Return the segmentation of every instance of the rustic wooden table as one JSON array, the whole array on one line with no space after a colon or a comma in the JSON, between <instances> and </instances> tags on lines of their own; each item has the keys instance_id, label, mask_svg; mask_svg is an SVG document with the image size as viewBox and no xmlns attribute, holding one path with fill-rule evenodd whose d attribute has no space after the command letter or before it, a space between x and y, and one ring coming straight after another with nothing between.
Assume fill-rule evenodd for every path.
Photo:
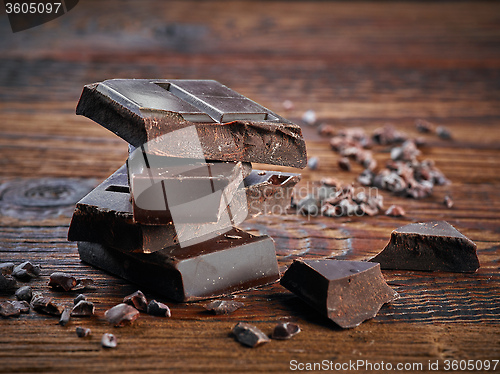
<instances>
[{"instance_id":1,"label":"rustic wooden table","mask_svg":"<svg viewBox=\"0 0 500 374\"><path fill-rule=\"evenodd\" d=\"M56 269L94 278L99 288L86 293L96 305L95 317L71 321L65 328L58 325L56 318L33 313L16 318L0 319L0 372L287 372L300 363L348 363L408 365L399 372L430 371L430 362L443 370L455 360L473 360L475 365L500 358L500 292L498 271L500 258L500 31L498 3L411 3L251 2L215 2L95 1L87 0L56 21L12 35L5 15L0 22L0 262L30 260L43 266L42 276L28 283L34 288L68 303L77 293L56 293L47 288L48 275ZM206 314L201 303L177 304L166 301L173 311L170 319L142 315L133 326L115 330L104 321L103 312L138 287L80 262L75 245L65 238L75 202L124 163L127 155L126 143L88 119L76 116L74 112L83 84L114 78L208 78L217 80L290 119L299 121L304 110L314 109L320 122L340 128L358 126L369 132L387 122L416 137L415 119L422 118L451 129L454 138L450 142L428 134L421 158L432 158L453 184L435 188L433 196L422 200L403 199L382 191L386 207L397 202L408 212L405 218L384 217L305 218L295 215L256 218L245 222L243 228L273 236L282 268L298 257L319 258L365 259L382 250L393 229L413 221L446 220L477 243L481 268L474 274L383 271L387 280L402 298L382 308L377 317L353 329L341 331L278 284L238 294L245 307L228 316L217 317ZM301 189L324 177L336 177L347 182L354 181L362 167L346 173L337 166L338 155L330 150L327 138L318 137L315 128L304 128L309 156L319 157L319 169L302 171ZM254 350L241 346L228 334L237 321L249 321L268 333L282 317L298 321L303 331L290 341L275 341ZM118 349L102 350L99 341L103 332L113 332L119 339ZM92 328L91 339L77 339L74 329L78 324ZM377 148L374 155L381 164L389 157L386 149ZM456 205L448 210L441 202L446 194L452 195ZM294 110L284 111L283 100L292 100ZM147 297L158 296L145 289Z\"/></svg>"}]
</instances>

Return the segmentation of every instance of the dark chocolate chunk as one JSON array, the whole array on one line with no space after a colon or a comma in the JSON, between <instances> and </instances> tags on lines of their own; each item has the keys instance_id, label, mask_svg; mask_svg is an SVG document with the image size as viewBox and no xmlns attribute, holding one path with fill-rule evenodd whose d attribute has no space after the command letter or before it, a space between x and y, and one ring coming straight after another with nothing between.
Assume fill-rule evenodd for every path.
<instances>
[{"instance_id":1,"label":"dark chocolate chunk","mask_svg":"<svg viewBox=\"0 0 500 374\"><path fill-rule=\"evenodd\" d=\"M73 241L85 241L103 244L124 252L136 252L151 253L179 243L179 236L185 240L185 244L189 244L189 240L196 242L218 235L224 231L207 225L175 225L171 223L163 225L140 225L133 222L132 208L127 177L126 167L122 166L110 177L80 201L76 206L68 234L68 240ZM300 180L300 175L296 174L253 170L244 180L246 199L245 204L231 204L231 212L242 221L247 215L254 216L261 214L280 214L284 212L290 203L294 185Z\"/></svg>"},{"instance_id":2,"label":"dark chocolate chunk","mask_svg":"<svg viewBox=\"0 0 500 374\"><path fill-rule=\"evenodd\" d=\"M6 262L4 263L0 263L0 275L11 275L15 266L15 264L11 262Z\"/></svg>"},{"instance_id":3,"label":"dark chocolate chunk","mask_svg":"<svg viewBox=\"0 0 500 374\"><path fill-rule=\"evenodd\" d=\"M91 335L91 329L78 326L75 330L77 336L81 338L86 337L90 335Z\"/></svg>"},{"instance_id":4,"label":"dark chocolate chunk","mask_svg":"<svg viewBox=\"0 0 500 374\"><path fill-rule=\"evenodd\" d=\"M113 334L109 333L104 333L101 339L101 345L105 348L116 348L117 346L117 339Z\"/></svg>"},{"instance_id":5,"label":"dark chocolate chunk","mask_svg":"<svg viewBox=\"0 0 500 374\"><path fill-rule=\"evenodd\" d=\"M79 304L77 303L83 300L86 300L86 296L82 294L80 294L76 296L74 300L74 305Z\"/></svg>"},{"instance_id":6,"label":"dark chocolate chunk","mask_svg":"<svg viewBox=\"0 0 500 374\"><path fill-rule=\"evenodd\" d=\"M0 301L0 316L5 317L3 318L12 317L18 317L21 313L20 309L13 305L11 302L7 301Z\"/></svg>"},{"instance_id":7,"label":"dark chocolate chunk","mask_svg":"<svg viewBox=\"0 0 500 374\"><path fill-rule=\"evenodd\" d=\"M215 297L271 283L279 279L279 274L273 240L267 236L254 236L236 228L220 236L195 245L186 247L174 246L149 254L133 253L125 253L96 243L78 242L80 257L83 261L145 287L176 301L190 301Z\"/></svg>"},{"instance_id":8,"label":"dark chocolate chunk","mask_svg":"<svg viewBox=\"0 0 500 374\"><path fill-rule=\"evenodd\" d=\"M414 223L399 228L393 231L389 242L382 252L369 261L379 262L382 269L391 269L433 271L468 272L474 272L480 267L476 252L476 244L462 234L447 222L443 221L433 221L422 223Z\"/></svg>"},{"instance_id":9,"label":"dark chocolate chunk","mask_svg":"<svg viewBox=\"0 0 500 374\"><path fill-rule=\"evenodd\" d=\"M125 303L133 306L138 310L143 312L147 312L147 308L148 304L147 300L144 294L139 290L132 294L125 297L124 296L123 303Z\"/></svg>"},{"instance_id":10,"label":"dark chocolate chunk","mask_svg":"<svg viewBox=\"0 0 500 374\"><path fill-rule=\"evenodd\" d=\"M357 326L366 320L375 317L382 305L400 297L397 293L387 285L381 273L379 264L367 262L331 260L295 260L282 277L281 284L333 321L342 328L351 328Z\"/></svg>"},{"instance_id":11,"label":"dark chocolate chunk","mask_svg":"<svg viewBox=\"0 0 500 374\"><path fill-rule=\"evenodd\" d=\"M85 86L77 108L77 114L86 116L112 131L132 145L138 147L145 143L158 142L158 147L150 147L150 153L171 157L188 158L198 158L185 140L193 137L184 138L176 147L164 147L162 140L166 135L171 137L182 136L187 131L194 132L194 138L199 140L205 160L256 162L297 167L306 167L306 150L300 127L284 119L265 108L217 82L208 80L175 80L115 79Z\"/></svg>"},{"instance_id":12,"label":"dark chocolate chunk","mask_svg":"<svg viewBox=\"0 0 500 374\"><path fill-rule=\"evenodd\" d=\"M289 322L279 322L275 327L274 329L271 337L274 339L282 340L286 340L291 338L296 335L301 331L299 326L297 324Z\"/></svg>"},{"instance_id":13,"label":"dark chocolate chunk","mask_svg":"<svg viewBox=\"0 0 500 374\"><path fill-rule=\"evenodd\" d=\"M71 316L71 312L72 308L66 306L61 314L59 322L58 321L59 325L64 326L69 322Z\"/></svg>"},{"instance_id":14,"label":"dark chocolate chunk","mask_svg":"<svg viewBox=\"0 0 500 374\"><path fill-rule=\"evenodd\" d=\"M31 301L33 295L32 290L33 289L29 286L23 286L16 290L15 295L18 300L23 300L29 302Z\"/></svg>"},{"instance_id":15,"label":"dark chocolate chunk","mask_svg":"<svg viewBox=\"0 0 500 374\"><path fill-rule=\"evenodd\" d=\"M16 288L17 284L16 280L10 275L4 274L6 275L0 274L0 292L11 292Z\"/></svg>"},{"instance_id":16,"label":"dark chocolate chunk","mask_svg":"<svg viewBox=\"0 0 500 374\"><path fill-rule=\"evenodd\" d=\"M17 278L24 281L30 280L30 279L38 276L41 272L40 266L38 265L33 265L30 261L26 261L19 265L14 268L12 272L12 275Z\"/></svg>"},{"instance_id":17,"label":"dark chocolate chunk","mask_svg":"<svg viewBox=\"0 0 500 374\"><path fill-rule=\"evenodd\" d=\"M66 291L68 291L72 289L77 285L77 281L76 278L69 274L62 272L55 272L50 275L48 286Z\"/></svg>"},{"instance_id":18,"label":"dark chocolate chunk","mask_svg":"<svg viewBox=\"0 0 500 374\"><path fill-rule=\"evenodd\" d=\"M137 319L139 315L139 311L135 308L125 303L121 303L111 308L105 312L105 317L107 321L111 324L116 327L122 327L130 324Z\"/></svg>"},{"instance_id":19,"label":"dark chocolate chunk","mask_svg":"<svg viewBox=\"0 0 500 374\"><path fill-rule=\"evenodd\" d=\"M229 314L244 306L244 303L232 300L216 300L204 305L205 309L217 315Z\"/></svg>"},{"instance_id":20,"label":"dark chocolate chunk","mask_svg":"<svg viewBox=\"0 0 500 374\"><path fill-rule=\"evenodd\" d=\"M170 309L166 304L159 302L155 300L151 300L147 306L147 313L151 315L165 317L171 317L171 313Z\"/></svg>"},{"instance_id":21,"label":"dark chocolate chunk","mask_svg":"<svg viewBox=\"0 0 500 374\"><path fill-rule=\"evenodd\" d=\"M52 297L48 297L36 295L32 298L31 303L31 307L36 311L42 313L51 315L60 316L64 310L64 306L56 302Z\"/></svg>"},{"instance_id":22,"label":"dark chocolate chunk","mask_svg":"<svg viewBox=\"0 0 500 374\"><path fill-rule=\"evenodd\" d=\"M27 301L23 300L14 300L16 301L11 301L12 305L16 308L20 310L21 313L29 313L30 309L30 305Z\"/></svg>"},{"instance_id":23,"label":"dark chocolate chunk","mask_svg":"<svg viewBox=\"0 0 500 374\"><path fill-rule=\"evenodd\" d=\"M71 316L81 317L84 316L90 316L94 314L94 312L95 308L93 303L89 301L85 300L81 300L75 305L74 305L71 311Z\"/></svg>"},{"instance_id":24,"label":"dark chocolate chunk","mask_svg":"<svg viewBox=\"0 0 500 374\"><path fill-rule=\"evenodd\" d=\"M261 330L254 326L250 324L244 322L240 322L236 325L235 325L232 331L236 339L242 344L246 346L254 348L261 345L269 342L270 340Z\"/></svg>"}]
</instances>

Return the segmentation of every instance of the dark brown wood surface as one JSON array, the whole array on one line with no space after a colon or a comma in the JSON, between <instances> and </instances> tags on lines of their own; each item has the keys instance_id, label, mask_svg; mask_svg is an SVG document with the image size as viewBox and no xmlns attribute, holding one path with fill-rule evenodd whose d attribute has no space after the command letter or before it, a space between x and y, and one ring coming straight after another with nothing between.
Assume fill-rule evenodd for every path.
<instances>
[{"instance_id":1,"label":"dark brown wood surface","mask_svg":"<svg viewBox=\"0 0 500 374\"><path fill-rule=\"evenodd\" d=\"M500 360L500 298L499 275L500 247L500 5L496 3L372 3L292 2L84 1L59 19L28 31L12 34L6 16L0 22L0 262L30 260L43 266L42 276L28 283L35 289L69 303L77 293L52 292L47 286L48 275L56 269L94 278L99 288L85 293L96 305L95 317L74 319L65 327L57 326L57 318L35 314L0 320L0 372L288 372L291 360L306 362L365 360L371 363L421 363L425 372L437 359L443 371L447 360ZM433 196L422 200L403 199L382 191L386 207L397 202L408 212L404 219L384 216L339 218L287 216L262 217L246 221L241 227L274 237L281 269L297 257L312 258L368 259L384 247L393 229L411 222L445 219L477 244L481 267L476 274L434 273L407 271L383 271L388 283L402 295L400 299L383 307L377 317L353 329L341 330L315 312L278 284L236 295L246 306L229 316L217 317L205 313L201 303L177 304L166 301L173 311L170 319L141 315L133 326L119 329L110 327L103 318L104 311L138 288L81 262L74 244L65 239L75 201L124 163L127 153L126 143L90 120L73 114L83 85L117 77L122 78L213 78L298 123L304 110L314 109L320 122L340 128L358 126L369 132L389 122L412 136L418 136L413 122L419 117L449 128L454 136L450 142L428 134L421 158L431 158L453 184L435 188ZM329 149L328 139L319 137L315 128L304 127L309 157L319 157L319 170L303 170L299 190L306 191L323 177L335 177L351 183L362 170L357 164L351 172L341 171L337 165L338 155ZM244 348L228 334L237 321L251 322L268 334L279 319L297 320L303 331L290 341L275 341L255 349ZM119 339L118 349L104 350L98 343L103 332L113 332ZM77 339L74 329L78 325L92 328L92 338ZM373 150L380 165L390 158L384 146ZM456 205L448 210L442 203L444 195L452 195ZM295 109L285 112L281 102L291 99ZM149 290L143 290L148 297L158 297ZM1 300L14 298L3 294Z\"/></svg>"}]
</instances>

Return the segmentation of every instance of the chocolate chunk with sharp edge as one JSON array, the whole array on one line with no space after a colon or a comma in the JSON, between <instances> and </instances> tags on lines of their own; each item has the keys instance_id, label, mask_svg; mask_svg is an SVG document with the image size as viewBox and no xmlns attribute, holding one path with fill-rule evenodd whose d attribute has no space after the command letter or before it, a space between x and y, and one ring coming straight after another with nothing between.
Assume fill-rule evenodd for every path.
<instances>
[{"instance_id":1,"label":"chocolate chunk with sharp edge","mask_svg":"<svg viewBox=\"0 0 500 374\"><path fill-rule=\"evenodd\" d=\"M29 313L30 309L30 305L27 301L21 300L14 300L16 301L11 301L12 305L16 308L20 310L21 313L25 313L25 314Z\"/></svg>"},{"instance_id":2,"label":"chocolate chunk with sharp edge","mask_svg":"<svg viewBox=\"0 0 500 374\"><path fill-rule=\"evenodd\" d=\"M19 265L14 268L12 272L12 275L17 278L21 280L26 281L39 275L40 275L41 271L40 266L38 265L33 265L30 261L26 261Z\"/></svg>"},{"instance_id":3,"label":"chocolate chunk with sharp edge","mask_svg":"<svg viewBox=\"0 0 500 374\"><path fill-rule=\"evenodd\" d=\"M15 266L15 264L11 262L6 262L4 263L0 263L0 275L11 275Z\"/></svg>"},{"instance_id":4,"label":"chocolate chunk with sharp edge","mask_svg":"<svg viewBox=\"0 0 500 374\"><path fill-rule=\"evenodd\" d=\"M51 315L60 316L64 310L64 306L58 303L51 297L40 296L36 295L38 296L34 296L31 302L31 307L36 311L42 313Z\"/></svg>"},{"instance_id":5,"label":"chocolate chunk with sharp edge","mask_svg":"<svg viewBox=\"0 0 500 374\"><path fill-rule=\"evenodd\" d=\"M105 348L113 348L117 347L117 339L114 335L109 333L104 333L101 340L101 345Z\"/></svg>"},{"instance_id":6,"label":"chocolate chunk with sharp edge","mask_svg":"<svg viewBox=\"0 0 500 374\"><path fill-rule=\"evenodd\" d=\"M147 312L147 308L148 304L147 300L144 294L139 290L125 297L124 296L123 303L125 303L133 306L138 310L143 312Z\"/></svg>"},{"instance_id":7,"label":"chocolate chunk with sharp edge","mask_svg":"<svg viewBox=\"0 0 500 374\"><path fill-rule=\"evenodd\" d=\"M5 274L7 275L0 274L0 292L11 292L16 288L17 284L16 280L10 275Z\"/></svg>"},{"instance_id":8,"label":"chocolate chunk with sharp edge","mask_svg":"<svg viewBox=\"0 0 500 374\"><path fill-rule=\"evenodd\" d=\"M86 300L86 296L82 294L80 294L76 296L74 300L74 305L79 304L77 303L83 300Z\"/></svg>"},{"instance_id":9,"label":"chocolate chunk with sharp edge","mask_svg":"<svg viewBox=\"0 0 500 374\"><path fill-rule=\"evenodd\" d=\"M79 202L75 209L67 238L71 241L84 241L98 243L126 252L136 252L151 253L179 243L179 237L183 240L185 244L221 234L223 230L218 230L209 224L195 224L189 225L169 223L164 225L140 225L133 222L132 206L130 202L130 197L126 167L122 167ZM290 203L294 185L301 179L299 174L253 170L243 181L245 186L246 198L246 204L231 204L232 217L239 217L240 222L248 216L263 214L278 214L284 212Z\"/></svg>"},{"instance_id":10,"label":"chocolate chunk with sharp edge","mask_svg":"<svg viewBox=\"0 0 500 374\"><path fill-rule=\"evenodd\" d=\"M232 300L216 300L204 305L205 309L217 315L229 314L244 306L244 303Z\"/></svg>"},{"instance_id":11,"label":"chocolate chunk with sharp edge","mask_svg":"<svg viewBox=\"0 0 500 374\"><path fill-rule=\"evenodd\" d=\"M75 330L77 336L81 338L86 337L90 335L91 335L91 329L78 326Z\"/></svg>"},{"instance_id":12,"label":"chocolate chunk with sharp edge","mask_svg":"<svg viewBox=\"0 0 500 374\"><path fill-rule=\"evenodd\" d=\"M18 300L23 300L29 302L31 301L33 295L32 290L33 289L29 286L23 286L16 290L15 295Z\"/></svg>"},{"instance_id":13,"label":"chocolate chunk with sharp edge","mask_svg":"<svg viewBox=\"0 0 500 374\"><path fill-rule=\"evenodd\" d=\"M351 328L357 326L366 320L375 317L382 305L400 297L397 293L387 285L381 273L379 264L369 262L334 260L295 260L281 279L281 284L326 316L342 328Z\"/></svg>"},{"instance_id":14,"label":"chocolate chunk with sharp edge","mask_svg":"<svg viewBox=\"0 0 500 374\"><path fill-rule=\"evenodd\" d=\"M116 327L122 327L130 324L137 319L139 315L139 311L135 308L125 303L121 303L111 308L105 312L105 317L107 321L111 324Z\"/></svg>"},{"instance_id":15,"label":"chocolate chunk with sharp edge","mask_svg":"<svg viewBox=\"0 0 500 374\"><path fill-rule=\"evenodd\" d=\"M299 326L297 324L289 322L279 322L275 327L274 329L271 337L274 339L282 340L286 340L291 338L296 335L301 331Z\"/></svg>"},{"instance_id":16,"label":"chocolate chunk with sharp edge","mask_svg":"<svg viewBox=\"0 0 500 374\"><path fill-rule=\"evenodd\" d=\"M209 160L255 162L305 168L307 159L305 146L300 127L282 118L276 114L219 83L211 80L113 79L85 86L77 108L77 114L84 115L112 131L132 145L138 147L147 142L157 141L158 147L150 149L151 153L172 157L187 158L195 158L191 148L183 142L179 142L176 147L165 148L162 143L165 136L191 128L195 130L203 152L204 159Z\"/></svg>"},{"instance_id":17,"label":"chocolate chunk with sharp edge","mask_svg":"<svg viewBox=\"0 0 500 374\"><path fill-rule=\"evenodd\" d=\"M382 269L392 269L430 271L469 272L474 272L480 267L476 252L476 244L462 234L447 222L443 221L433 221L429 222L408 224L393 231L389 242L382 252L369 261L379 262Z\"/></svg>"},{"instance_id":18,"label":"chocolate chunk with sharp edge","mask_svg":"<svg viewBox=\"0 0 500 374\"><path fill-rule=\"evenodd\" d=\"M236 339L242 344L246 346L254 348L261 345L269 342L270 340L261 330L251 324L240 322L236 325L235 325L232 331Z\"/></svg>"},{"instance_id":19,"label":"chocolate chunk with sharp edge","mask_svg":"<svg viewBox=\"0 0 500 374\"><path fill-rule=\"evenodd\" d=\"M279 277L274 242L269 236L255 236L236 228L220 236L195 245L186 247L174 246L149 254L125 253L96 243L78 242L80 257L83 261L163 295L175 301L190 301L215 297L275 282Z\"/></svg>"},{"instance_id":20,"label":"chocolate chunk with sharp edge","mask_svg":"<svg viewBox=\"0 0 500 374\"><path fill-rule=\"evenodd\" d=\"M61 289L65 291L68 291L72 289L77 285L77 281L76 278L71 275L67 273L61 272L55 272L50 275L48 286L58 289Z\"/></svg>"},{"instance_id":21,"label":"chocolate chunk with sharp edge","mask_svg":"<svg viewBox=\"0 0 500 374\"><path fill-rule=\"evenodd\" d=\"M21 313L19 308L15 307L11 302L7 301L0 301L0 316L5 317L3 318L12 317L18 317Z\"/></svg>"},{"instance_id":22,"label":"chocolate chunk with sharp edge","mask_svg":"<svg viewBox=\"0 0 500 374\"><path fill-rule=\"evenodd\" d=\"M58 321L59 325L64 326L69 322L71 315L71 308L67 306L67 308L66 306L61 314L59 322Z\"/></svg>"},{"instance_id":23,"label":"chocolate chunk with sharp edge","mask_svg":"<svg viewBox=\"0 0 500 374\"><path fill-rule=\"evenodd\" d=\"M166 304L159 302L155 300L151 300L147 306L147 313L151 315L165 317L171 317L171 313L170 309Z\"/></svg>"},{"instance_id":24,"label":"chocolate chunk with sharp edge","mask_svg":"<svg viewBox=\"0 0 500 374\"><path fill-rule=\"evenodd\" d=\"M75 305L74 305L71 311L71 316L81 317L84 316L90 316L94 314L94 312L95 308L93 303L89 301L85 300L81 300Z\"/></svg>"}]
</instances>

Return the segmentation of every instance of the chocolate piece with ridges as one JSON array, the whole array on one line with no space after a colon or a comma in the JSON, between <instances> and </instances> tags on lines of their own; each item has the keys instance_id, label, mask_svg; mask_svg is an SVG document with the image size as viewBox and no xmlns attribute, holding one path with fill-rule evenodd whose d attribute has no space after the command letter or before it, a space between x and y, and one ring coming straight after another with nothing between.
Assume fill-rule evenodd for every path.
<instances>
[{"instance_id":1,"label":"chocolate piece with ridges","mask_svg":"<svg viewBox=\"0 0 500 374\"><path fill-rule=\"evenodd\" d=\"M281 279L281 284L326 316L342 328L351 328L357 326L366 320L375 317L382 305L400 297L397 293L387 285L381 273L379 264L357 261L327 260L295 260Z\"/></svg>"},{"instance_id":2,"label":"chocolate piece with ridges","mask_svg":"<svg viewBox=\"0 0 500 374\"><path fill-rule=\"evenodd\" d=\"M195 126L204 154L204 158L208 160L255 162L304 168L307 161L305 143L299 126L288 121L269 110L215 81L207 80L176 80L114 79L85 86L78 104L76 112L93 120L110 130L134 146L140 146L170 132L191 126ZM169 155L169 150L159 146L154 153L172 157L193 158L189 148Z\"/></svg>"},{"instance_id":3,"label":"chocolate piece with ridges","mask_svg":"<svg viewBox=\"0 0 500 374\"><path fill-rule=\"evenodd\" d=\"M145 287L176 301L191 301L215 297L275 282L279 277L274 242L269 236L255 236L235 228L220 236L195 245L186 247L174 246L150 254L126 253L95 243L78 242L80 257L83 261Z\"/></svg>"},{"instance_id":4,"label":"chocolate piece with ridges","mask_svg":"<svg viewBox=\"0 0 500 374\"><path fill-rule=\"evenodd\" d=\"M393 231L389 242L382 252L369 261L379 262L382 269L460 272L474 272L480 267L476 252L476 244L462 234L447 222L443 221L433 221L429 222L408 224Z\"/></svg>"},{"instance_id":5,"label":"chocolate piece with ridges","mask_svg":"<svg viewBox=\"0 0 500 374\"><path fill-rule=\"evenodd\" d=\"M270 340L261 330L254 326L250 324L244 322L240 322L236 325L235 325L232 331L236 339L242 344L246 346L254 348L261 345L269 342Z\"/></svg>"}]
</instances>

